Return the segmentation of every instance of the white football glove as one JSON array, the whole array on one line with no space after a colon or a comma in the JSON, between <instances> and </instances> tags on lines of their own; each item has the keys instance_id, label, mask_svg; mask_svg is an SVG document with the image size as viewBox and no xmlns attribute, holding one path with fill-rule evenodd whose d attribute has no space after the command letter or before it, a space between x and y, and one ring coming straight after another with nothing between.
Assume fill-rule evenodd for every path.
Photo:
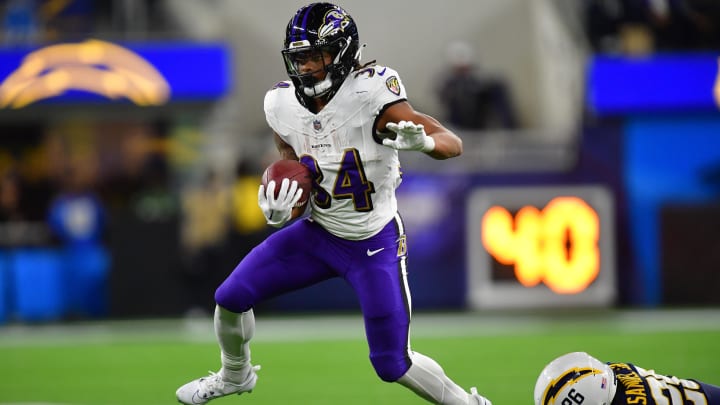
<instances>
[{"instance_id":1,"label":"white football glove","mask_svg":"<svg viewBox=\"0 0 720 405\"><path fill-rule=\"evenodd\" d=\"M277 228L281 227L290 220L293 208L301 197L303 190L298 187L297 181L293 180L292 182L286 178L282 180L277 198L274 197L275 193L276 184L274 180L270 181L267 186L267 191L261 183L258 192L258 204L262 211L266 219L267 224Z\"/></svg>"},{"instance_id":2,"label":"white football glove","mask_svg":"<svg viewBox=\"0 0 720 405\"><path fill-rule=\"evenodd\" d=\"M434 139L426 134L422 124L416 124L411 121L401 121L398 123L390 122L385 125L387 129L397 134L395 139L391 139L387 138L383 140L383 145L399 150L403 150L427 152L434 150L435 146Z\"/></svg>"}]
</instances>

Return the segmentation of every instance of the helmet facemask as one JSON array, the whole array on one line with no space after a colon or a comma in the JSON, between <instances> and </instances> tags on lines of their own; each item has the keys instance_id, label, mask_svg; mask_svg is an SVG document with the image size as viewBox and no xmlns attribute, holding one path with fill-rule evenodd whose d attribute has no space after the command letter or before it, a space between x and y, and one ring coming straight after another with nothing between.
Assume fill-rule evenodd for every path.
<instances>
[{"instance_id":1,"label":"helmet facemask","mask_svg":"<svg viewBox=\"0 0 720 405\"><path fill-rule=\"evenodd\" d=\"M306 45L304 40L298 45L282 51L288 75L294 83L298 91L305 97L315 98L322 97L331 97L349 74L357 63L358 49L357 43L349 37L338 39L329 44L321 46L314 46ZM308 59L317 59L322 62L322 66L319 70L304 73L300 71L301 64ZM326 73L324 79L319 80L314 77L321 70ZM325 64L324 52L332 57L330 64Z\"/></svg>"}]
</instances>

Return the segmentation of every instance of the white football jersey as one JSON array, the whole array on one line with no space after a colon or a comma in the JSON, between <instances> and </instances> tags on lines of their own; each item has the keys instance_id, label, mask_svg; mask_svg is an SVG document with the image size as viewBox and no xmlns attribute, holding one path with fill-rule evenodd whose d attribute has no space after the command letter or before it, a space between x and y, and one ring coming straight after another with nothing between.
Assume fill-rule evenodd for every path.
<instances>
[{"instance_id":1,"label":"white football jersey","mask_svg":"<svg viewBox=\"0 0 720 405\"><path fill-rule=\"evenodd\" d=\"M398 211L395 190L401 182L398 151L383 145L380 139L373 137L373 130L380 113L392 104L406 99L406 92L396 71L387 67L374 65L351 73L325 107L316 115L298 103L292 81L279 82L265 95L264 108L268 124L282 139L293 148L300 160L310 167L320 188L311 198L311 218L337 237L353 240L365 239L379 232Z\"/></svg>"}]
</instances>

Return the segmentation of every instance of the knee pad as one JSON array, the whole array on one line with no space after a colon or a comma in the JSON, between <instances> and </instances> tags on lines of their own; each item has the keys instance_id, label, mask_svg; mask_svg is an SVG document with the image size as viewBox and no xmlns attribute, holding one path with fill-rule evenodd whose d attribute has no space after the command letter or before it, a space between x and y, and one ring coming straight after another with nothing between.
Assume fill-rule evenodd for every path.
<instances>
[{"instance_id":1,"label":"knee pad","mask_svg":"<svg viewBox=\"0 0 720 405\"><path fill-rule=\"evenodd\" d=\"M411 360L407 353L395 353L373 354L371 352L370 359L376 373L381 380L387 382L395 382L407 372L411 365Z\"/></svg>"}]
</instances>

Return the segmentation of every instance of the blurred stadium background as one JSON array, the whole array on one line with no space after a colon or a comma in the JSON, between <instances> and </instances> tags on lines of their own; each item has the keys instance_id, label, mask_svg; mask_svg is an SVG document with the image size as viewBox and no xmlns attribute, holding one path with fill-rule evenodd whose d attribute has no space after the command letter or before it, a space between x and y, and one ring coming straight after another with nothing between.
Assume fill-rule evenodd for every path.
<instances>
[{"instance_id":1,"label":"blurred stadium background","mask_svg":"<svg viewBox=\"0 0 720 405\"><path fill-rule=\"evenodd\" d=\"M535 376L548 361L567 350L586 350L605 360L634 362L663 372L720 383L720 271L720 3L700 0L449 0L440 5L417 7L398 0L341 3L355 19L366 47L362 57L398 69L415 108L450 122L438 89L457 57L457 43L482 74L506 85L516 121L511 127L455 128L465 142L464 156L439 163L419 154L403 154L404 180L397 194L408 231L414 311L414 347L438 359L460 384L477 387L497 404L530 404ZM210 318L213 290L245 252L269 234L255 201L259 173L276 157L261 106L265 90L286 77L280 54L285 25L302 1L164 0L1 0L0 79L0 404L157 404L174 402L174 388L219 364ZM342 282L331 281L258 306L258 330L253 354L263 367L257 391L246 397L220 399L218 403L418 403L409 392L378 381L370 366L354 296Z\"/></svg>"}]
</instances>

